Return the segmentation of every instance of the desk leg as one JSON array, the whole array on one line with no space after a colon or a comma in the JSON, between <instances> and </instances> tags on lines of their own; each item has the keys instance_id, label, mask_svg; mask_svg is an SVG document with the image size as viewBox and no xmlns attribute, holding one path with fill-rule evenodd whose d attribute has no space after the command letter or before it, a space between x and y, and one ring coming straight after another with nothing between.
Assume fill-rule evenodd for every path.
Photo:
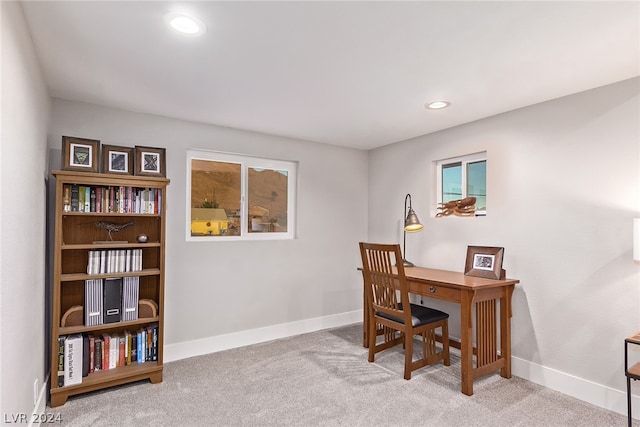
<instances>
[{"instance_id":1,"label":"desk leg","mask_svg":"<svg viewBox=\"0 0 640 427\"><path fill-rule=\"evenodd\" d=\"M511 299L514 287L512 286L506 287L504 296L500 300L500 305L501 351L501 357L504 361L504 365L500 372L501 376L508 379L511 378L511 320L512 314Z\"/></svg>"},{"instance_id":2,"label":"desk leg","mask_svg":"<svg viewBox=\"0 0 640 427\"><path fill-rule=\"evenodd\" d=\"M631 379L627 376L626 380L627 394L627 401L628 421L628 427L632 427L632 413L631 392L631 388L630 383Z\"/></svg>"},{"instance_id":3,"label":"desk leg","mask_svg":"<svg viewBox=\"0 0 640 427\"><path fill-rule=\"evenodd\" d=\"M473 293L468 291L463 291L461 295L461 316L460 335L461 341L460 345L461 353L461 367L462 393L469 396L473 395L473 340L472 309Z\"/></svg>"}]
</instances>

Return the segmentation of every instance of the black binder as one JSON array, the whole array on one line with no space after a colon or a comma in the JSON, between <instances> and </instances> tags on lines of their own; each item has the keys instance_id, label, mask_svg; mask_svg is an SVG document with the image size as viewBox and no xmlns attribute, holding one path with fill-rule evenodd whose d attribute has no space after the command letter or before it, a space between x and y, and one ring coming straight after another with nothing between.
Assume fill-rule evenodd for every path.
<instances>
[{"instance_id":1,"label":"black binder","mask_svg":"<svg viewBox=\"0 0 640 427\"><path fill-rule=\"evenodd\" d=\"M104 280L104 323L113 323L121 321L122 303L122 278L110 278Z\"/></svg>"}]
</instances>

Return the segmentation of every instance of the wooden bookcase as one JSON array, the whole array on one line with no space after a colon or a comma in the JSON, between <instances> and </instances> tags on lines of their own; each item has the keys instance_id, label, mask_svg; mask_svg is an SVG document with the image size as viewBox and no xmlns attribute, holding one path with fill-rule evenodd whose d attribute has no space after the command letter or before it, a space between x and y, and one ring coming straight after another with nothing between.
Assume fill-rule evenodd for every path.
<instances>
[{"instance_id":1,"label":"wooden bookcase","mask_svg":"<svg viewBox=\"0 0 640 427\"><path fill-rule=\"evenodd\" d=\"M161 382L163 369L165 232L166 190L169 180L164 178L64 171L53 171L56 178L54 256L52 298L51 370L50 407L63 405L69 396L85 393L136 381L148 379L153 383ZM152 325L157 325L157 361L148 361L90 373L78 385L58 386L58 365L59 337L75 334L93 335L134 333ZM140 317L136 320L86 326L83 314L81 324L62 326L61 322L65 313L73 307L84 306L85 280L114 278L128 276L139 276L139 298L152 300L159 306L155 317ZM130 209L124 208L126 202L121 203L122 208L95 212L68 211L65 207L70 198L69 189L73 185L95 188L110 188L112 193L117 189L126 189L121 194L134 194L136 190L150 190L160 195L156 200L156 213L137 213L132 211L134 203L130 202ZM98 250L142 250L142 270L133 272L87 274L90 252ZM132 221L134 223L112 234L112 242L106 229L100 226L105 223L124 224ZM137 237L142 234L148 236L147 242L139 243ZM127 193L127 188L134 190Z\"/></svg>"}]
</instances>

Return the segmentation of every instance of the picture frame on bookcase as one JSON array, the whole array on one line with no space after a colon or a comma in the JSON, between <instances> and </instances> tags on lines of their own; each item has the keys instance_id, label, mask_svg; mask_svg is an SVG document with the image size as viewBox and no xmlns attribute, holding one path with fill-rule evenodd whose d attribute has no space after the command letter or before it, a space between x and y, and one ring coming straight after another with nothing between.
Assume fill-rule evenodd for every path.
<instances>
[{"instance_id":1,"label":"picture frame on bookcase","mask_svg":"<svg viewBox=\"0 0 640 427\"><path fill-rule=\"evenodd\" d=\"M99 168L99 161L100 141L96 140L66 136L62 136L62 167L64 170L88 172L98 172Z\"/></svg>"},{"instance_id":2,"label":"picture frame on bookcase","mask_svg":"<svg viewBox=\"0 0 640 427\"><path fill-rule=\"evenodd\" d=\"M102 172L105 173L125 175L133 175L134 151L133 147L127 147L102 144Z\"/></svg>"},{"instance_id":3,"label":"picture frame on bookcase","mask_svg":"<svg viewBox=\"0 0 640 427\"><path fill-rule=\"evenodd\" d=\"M134 146L135 168L135 175L141 176L166 177L165 162L165 155L166 149L162 148L139 146Z\"/></svg>"}]
</instances>

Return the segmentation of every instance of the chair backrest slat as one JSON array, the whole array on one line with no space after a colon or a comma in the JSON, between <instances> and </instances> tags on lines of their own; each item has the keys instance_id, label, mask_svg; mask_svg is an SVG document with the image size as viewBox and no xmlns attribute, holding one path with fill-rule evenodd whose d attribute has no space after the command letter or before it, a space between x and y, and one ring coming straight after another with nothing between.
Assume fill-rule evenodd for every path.
<instances>
[{"instance_id":1,"label":"chair backrest slat","mask_svg":"<svg viewBox=\"0 0 640 427\"><path fill-rule=\"evenodd\" d=\"M371 302L374 310L382 312L398 317L410 319L409 301L405 275L400 248L399 244L377 244L360 242L360 247L363 266L363 275L366 285L365 291L367 300ZM397 279L394 275L394 261L396 261Z\"/></svg>"}]
</instances>

